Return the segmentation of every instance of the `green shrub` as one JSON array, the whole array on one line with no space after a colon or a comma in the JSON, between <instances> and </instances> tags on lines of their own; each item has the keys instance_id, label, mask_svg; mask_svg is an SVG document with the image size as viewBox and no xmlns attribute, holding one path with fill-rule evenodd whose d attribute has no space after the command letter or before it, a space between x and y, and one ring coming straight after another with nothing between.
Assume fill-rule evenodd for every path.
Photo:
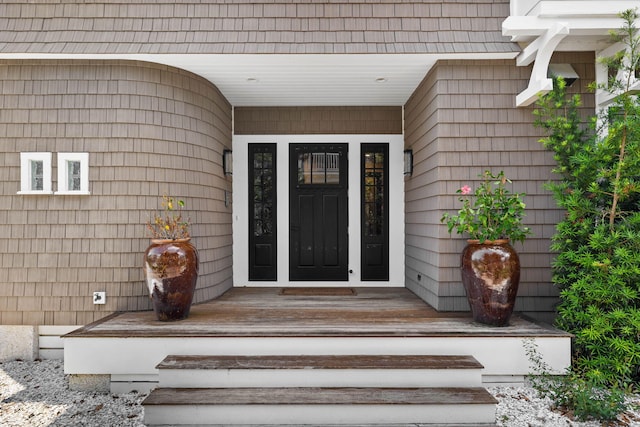
<instances>
[{"instance_id":1,"label":"green shrub","mask_svg":"<svg viewBox=\"0 0 640 427\"><path fill-rule=\"evenodd\" d=\"M537 391L541 394L552 399L558 408L571 411L577 420L582 421L594 420L613 421L617 419L618 415L627 410L624 391L617 388L608 389L576 375L571 375L554 380L547 385L548 388L538 388Z\"/></svg>"},{"instance_id":2,"label":"green shrub","mask_svg":"<svg viewBox=\"0 0 640 427\"><path fill-rule=\"evenodd\" d=\"M563 376L556 376L549 374L549 370L537 350L537 346L533 340L525 340L524 347L532 365L533 374L529 376L529 380L539 395L552 401L555 408L572 413L578 421L596 420L607 421L615 421L619 415L630 407L625 401L626 391L616 387L611 388L603 387L601 383L580 376L570 372Z\"/></svg>"},{"instance_id":3,"label":"green shrub","mask_svg":"<svg viewBox=\"0 0 640 427\"><path fill-rule=\"evenodd\" d=\"M622 389L630 385L638 385L640 370L640 103L635 95L629 92L631 80L623 78L634 75L640 67L640 43L634 23L638 16L635 11L626 11L621 15L626 25L613 36L628 48L623 53L601 60L610 68L621 73L611 73L614 77L599 88L610 92L615 98L604 115L591 118L589 128L579 116L580 97L567 97L564 81L557 79L554 91L542 97L538 105L536 124L549 133L541 142L553 152L558 165L555 171L562 177L560 181L548 185L558 205L566 210L566 216L557 226L551 249L559 253L553 265L553 280L560 290L557 326L575 335L573 361L572 390L565 390L572 405L584 407L598 402L588 397L596 387L612 387ZM616 400L616 392L597 391L607 401ZM607 411L606 406L594 411L605 416Z\"/></svg>"}]
</instances>

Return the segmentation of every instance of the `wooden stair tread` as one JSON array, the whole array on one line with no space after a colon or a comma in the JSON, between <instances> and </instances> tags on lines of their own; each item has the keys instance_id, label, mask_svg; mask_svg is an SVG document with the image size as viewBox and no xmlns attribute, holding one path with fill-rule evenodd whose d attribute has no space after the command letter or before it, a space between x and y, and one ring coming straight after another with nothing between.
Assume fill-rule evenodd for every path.
<instances>
[{"instance_id":1,"label":"wooden stair tread","mask_svg":"<svg viewBox=\"0 0 640 427\"><path fill-rule=\"evenodd\" d=\"M459 355L359 355L335 356L213 356L201 355L189 356L169 355L161 363L156 366L157 369L189 369L196 370L219 369L482 369L483 367L473 356Z\"/></svg>"},{"instance_id":2,"label":"wooden stair tread","mask_svg":"<svg viewBox=\"0 0 640 427\"><path fill-rule=\"evenodd\" d=\"M467 404L492 405L497 404L497 400L486 390L480 387L468 388L223 388L158 388L152 391L142 403L147 406L158 405L310 405L451 405Z\"/></svg>"}]
</instances>

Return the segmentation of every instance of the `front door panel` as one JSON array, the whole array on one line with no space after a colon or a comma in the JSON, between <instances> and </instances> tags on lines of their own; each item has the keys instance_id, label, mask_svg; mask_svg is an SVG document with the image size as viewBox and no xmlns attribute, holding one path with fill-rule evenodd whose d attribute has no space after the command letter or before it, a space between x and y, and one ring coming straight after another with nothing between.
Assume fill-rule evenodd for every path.
<instances>
[{"instance_id":1,"label":"front door panel","mask_svg":"<svg viewBox=\"0 0 640 427\"><path fill-rule=\"evenodd\" d=\"M388 157L389 149L388 144L362 144L361 149L361 210L362 214L361 223L361 280L366 281L389 281L389 275L389 161Z\"/></svg>"},{"instance_id":2,"label":"front door panel","mask_svg":"<svg viewBox=\"0 0 640 427\"><path fill-rule=\"evenodd\" d=\"M249 190L249 268L248 275L250 281L272 281L277 280L277 195L276 190L277 186L276 177L276 144L255 143L248 146Z\"/></svg>"},{"instance_id":3,"label":"front door panel","mask_svg":"<svg viewBox=\"0 0 640 427\"><path fill-rule=\"evenodd\" d=\"M347 164L347 144L290 144L290 281L348 281L348 247Z\"/></svg>"}]
</instances>

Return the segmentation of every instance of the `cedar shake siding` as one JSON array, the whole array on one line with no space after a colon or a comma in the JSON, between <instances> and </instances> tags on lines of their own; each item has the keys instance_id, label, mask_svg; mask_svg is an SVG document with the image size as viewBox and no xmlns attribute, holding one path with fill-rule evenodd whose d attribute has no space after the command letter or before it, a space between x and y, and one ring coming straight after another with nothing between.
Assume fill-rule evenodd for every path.
<instances>
[{"instance_id":1,"label":"cedar shake siding","mask_svg":"<svg viewBox=\"0 0 640 427\"><path fill-rule=\"evenodd\" d=\"M454 233L450 236L445 225L439 222L443 212L454 212L461 207L455 191L465 184L477 184L477 175L488 168L494 171L504 170L507 176L514 181L513 192L527 192L525 223L532 228L533 234L524 244L514 243L521 259L521 280L516 310L547 320L552 319L558 291L551 283L551 269L550 238L563 214L542 184L557 177L551 171L555 164L552 153L545 150L539 141L543 132L533 126L533 108L515 108L515 97L528 83L530 68L516 67L514 61L441 61L431 70L405 106L405 145L413 149L415 170L412 177L406 180L406 286L439 310L448 311L469 310L459 272L460 254L465 244L464 238ZM582 78L569 90L583 92L584 114L594 114L594 97L587 93L587 84L594 79L594 53L555 54L551 62L572 64Z\"/></svg>"},{"instance_id":2,"label":"cedar shake siding","mask_svg":"<svg viewBox=\"0 0 640 427\"><path fill-rule=\"evenodd\" d=\"M236 107L234 111L234 134L239 135L261 135L310 134L402 134L402 107Z\"/></svg>"},{"instance_id":3,"label":"cedar shake siding","mask_svg":"<svg viewBox=\"0 0 640 427\"><path fill-rule=\"evenodd\" d=\"M502 35L501 24L509 14L509 0L475 0L471 2L452 0L403 1L377 0L346 0L333 2L282 0L134 0L77 1L63 0L40 0L29 2L7 0L0 3L0 53L135 54L345 54L452 53L519 52L518 46Z\"/></svg>"},{"instance_id":4,"label":"cedar shake siding","mask_svg":"<svg viewBox=\"0 0 640 427\"><path fill-rule=\"evenodd\" d=\"M510 15L510 0L30 0L0 1L0 234L6 238L0 242L0 325L85 325L117 311L151 310L143 272L143 254L150 241L143 224L157 211L162 194L184 198L201 261L195 303L211 300L233 286L232 215L250 212L231 196L235 184L236 195L247 189L243 145L236 145L235 182L222 171L222 153L235 143L266 135L380 135L413 149L415 173L404 178L405 285L438 310L469 310L459 276L459 255L465 243L461 236L449 236L440 216L460 208L455 191L486 169L504 170L515 183L514 191L527 193L526 221L535 235L517 247L522 259L522 279L516 310L550 320L558 294L551 282L550 238L562 214L542 184L553 178L554 157L538 142L542 132L533 126L532 108L516 108L516 96L528 86L532 67L517 67L515 58L523 49L502 33L502 24ZM89 194L21 194L21 153L51 153L52 191L64 190L66 185L58 179L58 153L88 153ZM594 53L556 53L551 62L571 64L582 77L571 90L582 94L595 78ZM401 181L401 145L395 144L389 174ZM236 227L237 255L247 248L248 240ZM314 80L339 92L334 99L313 85ZM106 305L93 305L92 293L106 291ZM594 112L594 95L585 95L585 115ZM391 84L374 88L353 83L378 80ZM390 263L396 262L400 285L403 277L397 253L391 253ZM244 85L263 76L264 89ZM350 187L350 200L357 200L360 189ZM292 84L287 77L295 75L305 84ZM393 195L402 194L402 185L392 185Z\"/></svg>"},{"instance_id":5,"label":"cedar shake siding","mask_svg":"<svg viewBox=\"0 0 640 427\"><path fill-rule=\"evenodd\" d=\"M0 243L0 323L7 325L84 325L116 311L147 310L151 308L142 270L142 255L149 243L144 224L156 210L163 194L175 195L187 201L187 214L193 222L192 235L200 256L200 273L195 302L213 299L232 285L231 252L231 208L225 206L224 191L231 191L231 179L222 175L222 150L231 146L231 107L215 86L197 75L169 67L130 61L25 61L0 61L0 139L2 190L0 197L0 234L5 237ZM56 154L60 152L87 152L89 156L89 195L20 195L20 152L53 152L53 190L57 190ZM93 291L106 291L106 305L93 305ZM33 4L35 16L43 5ZM17 5L4 4L4 11Z\"/></svg>"}]
</instances>

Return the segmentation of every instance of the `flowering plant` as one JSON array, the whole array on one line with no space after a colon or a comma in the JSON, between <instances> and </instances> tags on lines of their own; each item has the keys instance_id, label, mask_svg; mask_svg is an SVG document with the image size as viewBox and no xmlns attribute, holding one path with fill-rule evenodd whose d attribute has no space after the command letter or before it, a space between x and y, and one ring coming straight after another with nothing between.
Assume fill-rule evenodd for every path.
<instances>
[{"instance_id":1,"label":"flowering plant","mask_svg":"<svg viewBox=\"0 0 640 427\"><path fill-rule=\"evenodd\" d=\"M441 217L441 222L446 222L450 234L455 229L458 234L468 233L471 239L482 242L508 238L514 241L523 241L531 232L530 228L522 226L525 204L522 200L524 193L510 193L506 188L506 184L512 182L505 177L503 170L495 176L490 171L486 171L479 175L484 181L474 191L475 200L472 202L469 197L459 197L463 205L456 216L446 213ZM465 185L456 192L464 196L469 196L473 190L469 185Z\"/></svg>"},{"instance_id":2,"label":"flowering plant","mask_svg":"<svg viewBox=\"0 0 640 427\"><path fill-rule=\"evenodd\" d=\"M189 228L190 224L188 219L183 219L182 210L185 205L184 201L173 198L165 195L162 199L161 205L164 210L164 215L158 213L154 214L153 218L147 222L146 226L153 239L158 239L173 240L189 238L190 236Z\"/></svg>"}]
</instances>

